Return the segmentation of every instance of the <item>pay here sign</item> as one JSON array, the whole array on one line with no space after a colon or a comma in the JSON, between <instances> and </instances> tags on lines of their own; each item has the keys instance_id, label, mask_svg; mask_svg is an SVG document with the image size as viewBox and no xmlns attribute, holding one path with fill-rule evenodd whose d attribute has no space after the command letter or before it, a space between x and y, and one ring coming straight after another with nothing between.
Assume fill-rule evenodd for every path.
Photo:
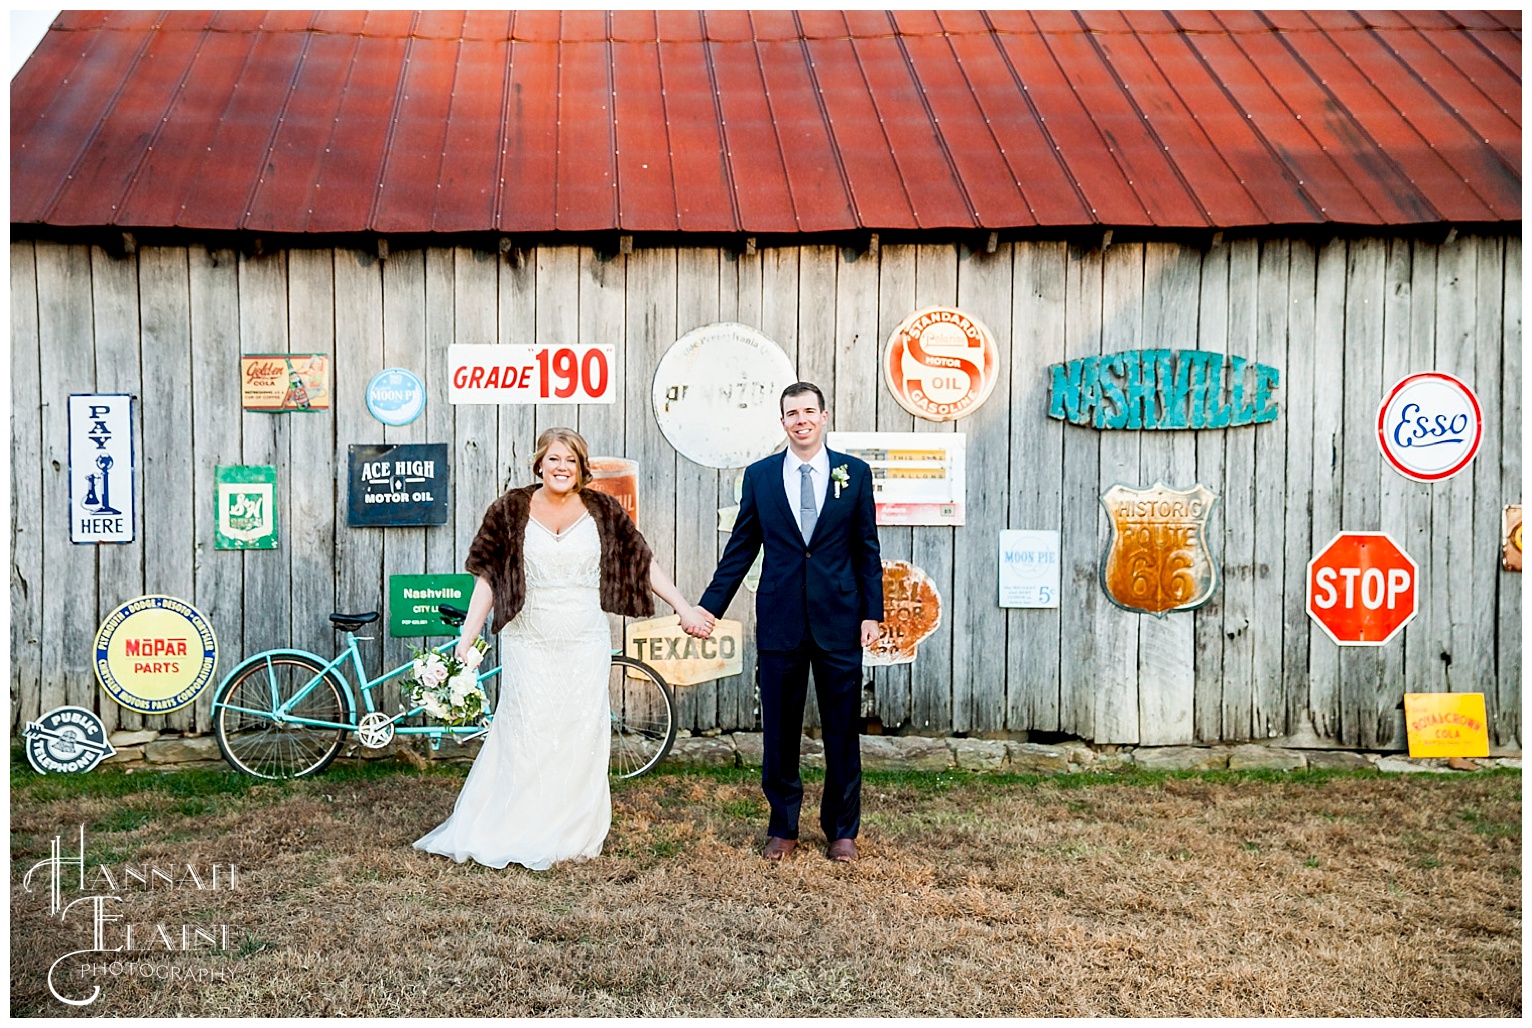
<instances>
[{"instance_id":1,"label":"pay here sign","mask_svg":"<svg viewBox=\"0 0 1532 1028\"><path fill-rule=\"evenodd\" d=\"M508 345L456 344L449 347L449 402L454 403L530 404L543 403L614 403L616 398L614 345Z\"/></svg>"}]
</instances>

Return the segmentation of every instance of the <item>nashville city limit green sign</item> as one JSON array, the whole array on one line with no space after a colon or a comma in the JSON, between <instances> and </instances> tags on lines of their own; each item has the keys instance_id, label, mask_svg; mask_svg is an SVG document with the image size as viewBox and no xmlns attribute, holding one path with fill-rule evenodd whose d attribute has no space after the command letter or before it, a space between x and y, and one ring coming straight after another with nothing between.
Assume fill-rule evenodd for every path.
<instances>
[{"instance_id":1,"label":"nashville city limit green sign","mask_svg":"<svg viewBox=\"0 0 1532 1028\"><path fill-rule=\"evenodd\" d=\"M1051 379L1049 417L1102 429L1216 429L1275 421L1278 411L1273 392L1279 385L1280 373L1275 367L1212 351L1145 349L1075 359L1050 366Z\"/></svg>"}]
</instances>

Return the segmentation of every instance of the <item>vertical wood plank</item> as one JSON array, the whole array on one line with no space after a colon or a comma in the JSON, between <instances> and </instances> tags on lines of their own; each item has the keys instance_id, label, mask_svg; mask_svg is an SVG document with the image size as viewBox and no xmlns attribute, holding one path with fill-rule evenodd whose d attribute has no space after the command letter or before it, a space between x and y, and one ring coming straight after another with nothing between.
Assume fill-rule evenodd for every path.
<instances>
[{"instance_id":1,"label":"vertical wood plank","mask_svg":"<svg viewBox=\"0 0 1532 1028\"><path fill-rule=\"evenodd\" d=\"M950 606L951 624L963 628L952 632L953 731L993 734L1006 728L1006 613L998 604L998 532L1007 526L1008 487L1012 467L1009 450L1010 396L1009 354L1012 348L1012 246L1008 242L991 255L965 248L959 251L957 306L986 324L994 336L999 353L998 379L986 404L958 423L957 428L968 435L966 525L954 531L954 588Z\"/></svg>"},{"instance_id":2,"label":"vertical wood plank","mask_svg":"<svg viewBox=\"0 0 1532 1028\"><path fill-rule=\"evenodd\" d=\"M394 251L382 265L383 309L382 349L378 365L367 368L354 387L363 390L374 374L388 367L402 367L423 375L425 370L426 297L425 292L425 250L416 248ZM396 667L410 656L409 645L420 640L393 637L388 628L389 581L392 576L425 573L425 536L438 530L433 526L383 528L383 575L379 582L378 599L383 616L377 632L382 658L381 670ZM426 423L420 418L405 426L385 426L368 412L366 416L371 440L380 440L387 444L415 444L433 441L426 436ZM402 701L399 689L392 683L376 691L381 709L392 714ZM448 476L456 455L448 453Z\"/></svg>"},{"instance_id":3,"label":"vertical wood plank","mask_svg":"<svg viewBox=\"0 0 1532 1028\"><path fill-rule=\"evenodd\" d=\"M535 248L524 250L517 248L510 251L499 264L498 309L498 341L502 344L531 344L538 342L536 317L539 250ZM532 483L531 462L537 434L536 408L532 405L507 404L497 407L498 456L497 467L502 489Z\"/></svg>"},{"instance_id":4,"label":"vertical wood plank","mask_svg":"<svg viewBox=\"0 0 1532 1028\"><path fill-rule=\"evenodd\" d=\"M1194 614L1169 614L1163 618L1143 617L1138 618L1139 742L1145 745L1164 745L1194 742L1195 657L1194 652ZM1200 268L1200 254L1186 246L1149 242L1144 249L1144 280L1143 347L1175 350L1194 347ZM1187 431L1144 431L1140 440L1138 482L1145 486L1161 480L1177 488L1190 488L1196 481L1195 436Z\"/></svg>"},{"instance_id":5,"label":"vertical wood plank","mask_svg":"<svg viewBox=\"0 0 1532 1028\"><path fill-rule=\"evenodd\" d=\"M93 319L96 391L103 393L125 393L134 396L133 441L137 498L133 542L125 544L99 544L82 548L94 552L101 588L95 611L98 622L122 603L144 593L168 591L152 576L146 585L144 564L146 509L150 507L148 461L145 446L146 407L141 366L141 335L139 263L136 257L114 258L98 247L91 247L90 310ZM106 730L170 727L166 716L144 716L120 706L104 694L100 694L100 710ZM161 504L170 498L157 498Z\"/></svg>"},{"instance_id":6,"label":"vertical wood plank","mask_svg":"<svg viewBox=\"0 0 1532 1028\"><path fill-rule=\"evenodd\" d=\"M879 260L877 351L880 362L888 339L900 322L916 308L916 258L914 245L897 244L881 246ZM912 664L873 668L876 715L888 733L901 728L913 728ZM877 431L912 432L915 419L899 405L885 385L880 363L876 396L876 427ZM886 560L912 560L914 529L909 527L881 528L879 535L882 557Z\"/></svg>"},{"instance_id":7,"label":"vertical wood plank","mask_svg":"<svg viewBox=\"0 0 1532 1028\"><path fill-rule=\"evenodd\" d=\"M335 647L336 637L327 618L336 608L336 517L345 522L345 466L335 467L335 420L333 412L290 416L289 520L280 525L279 550L286 550L292 577L291 635L294 646L327 656ZM293 249L289 254L289 339L292 353L329 353L331 370L336 368L333 249ZM366 382L347 381L348 389L365 388ZM332 381L332 405L340 383Z\"/></svg>"},{"instance_id":8,"label":"vertical wood plank","mask_svg":"<svg viewBox=\"0 0 1532 1028\"><path fill-rule=\"evenodd\" d=\"M1293 733L1313 732L1308 708L1310 621L1306 614L1306 570L1315 543L1312 536L1314 423L1317 363L1315 313L1316 251L1308 241L1292 241L1289 251L1288 310L1288 350L1279 397L1279 424L1285 432L1287 469L1284 500L1287 514L1284 526L1281 615L1283 623L1282 666L1281 672L1288 730Z\"/></svg>"},{"instance_id":9,"label":"vertical wood plank","mask_svg":"<svg viewBox=\"0 0 1532 1028\"><path fill-rule=\"evenodd\" d=\"M1139 626L1145 616L1122 609L1108 601L1097 605L1094 621L1097 691L1092 738L1101 743L1137 743L1139 739L1139 699L1138 684ZM1144 279L1144 245L1137 242L1110 247L1103 256L1102 310L1102 353L1111 354L1141 347ZM1118 482L1133 487L1153 484L1139 481L1140 431L1102 431L1099 443L1100 464L1096 492L1098 497ZM1104 548L1109 537L1109 520L1104 506L1095 504L1098 521L1098 546Z\"/></svg>"},{"instance_id":10,"label":"vertical wood plank","mask_svg":"<svg viewBox=\"0 0 1532 1028\"><path fill-rule=\"evenodd\" d=\"M1258 739L1287 734L1290 729L1283 692L1283 623L1284 541L1287 518L1300 515L1286 505L1284 493L1288 466L1283 425L1270 423L1238 429L1251 436L1254 449L1253 480L1252 597L1252 708L1251 735ZM1245 356L1282 370L1287 363L1290 256L1289 243L1284 239L1273 239L1261 244L1256 289L1256 332Z\"/></svg>"},{"instance_id":11,"label":"vertical wood plank","mask_svg":"<svg viewBox=\"0 0 1532 1028\"><path fill-rule=\"evenodd\" d=\"M1376 531L1380 521L1380 495L1376 433L1376 412L1382 389L1383 309L1385 244L1380 239L1362 239L1351 244L1347 272L1343 360L1345 389L1342 405L1343 430L1341 457L1344 490L1342 502L1343 527L1349 531ZM1377 647L1345 647L1340 654L1341 722L1342 740L1349 745L1375 749L1380 743L1375 707L1382 673L1382 657Z\"/></svg>"},{"instance_id":12,"label":"vertical wood plank","mask_svg":"<svg viewBox=\"0 0 1532 1028\"><path fill-rule=\"evenodd\" d=\"M456 544L458 514L456 489L465 455L455 443L455 407L448 402L448 349L455 340L455 250L449 247L433 246L425 250L425 329L423 365L418 371L425 385L426 407L420 419L426 442L447 442L450 462L448 524L428 529L425 534L425 572L433 574L460 573ZM478 250L478 259L489 265L489 255ZM482 300L488 310L493 310L492 298Z\"/></svg>"},{"instance_id":13,"label":"vertical wood plank","mask_svg":"<svg viewBox=\"0 0 1532 1028\"><path fill-rule=\"evenodd\" d=\"M1503 307L1500 367L1502 431L1500 460L1503 477L1502 503L1523 503L1521 430L1523 421L1522 399L1521 308L1523 286L1520 237L1513 235L1506 238L1503 273ZM1493 726L1495 743L1517 749L1522 738L1521 701L1523 625L1522 573L1497 570L1499 592L1497 624L1499 720Z\"/></svg>"},{"instance_id":14,"label":"vertical wood plank","mask_svg":"<svg viewBox=\"0 0 1532 1028\"><path fill-rule=\"evenodd\" d=\"M880 388L878 354L878 259L868 252L843 247L839 252L834 298L834 368L827 400L831 413L830 429L841 431L870 431L876 427L878 392ZM863 718L878 718L875 676L870 669L864 669L860 713Z\"/></svg>"},{"instance_id":15,"label":"vertical wood plank","mask_svg":"<svg viewBox=\"0 0 1532 1028\"><path fill-rule=\"evenodd\" d=\"M1309 558L1333 539L1343 526L1343 481L1341 470L1343 380L1348 243L1336 238L1320 246L1317 265L1314 334L1313 452L1312 457L1312 548ZM1341 739L1340 684L1340 647L1304 612L1309 624L1310 681L1309 710L1315 732L1321 739Z\"/></svg>"},{"instance_id":16,"label":"vertical wood plank","mask_svg":"<svg viewBox=\"0 0 1532 1028\"><path fill-rule=\"evenodd\" d=\"M710 580L717 563L713 559L717 537L716 504L720 473L677 454L675 458L675 582L685 600L696 603ZM676 313L676 337L719 320L719 283L721 260L718 249L709 247L683 246L678 251ZM716 680L677 689L682 726L698 731L719 726L719 686ZM668 612L663 601L656 601L657 612ZM646 381L652 381L654 364L647 369Z\"/></svg>"},{"instance_id":17,"label":"vertical wood plank","mask_svg":"<svg viewBox=\"0 0 1532 1028\"><path fill-rule=\"evenodd\" d=\"M1222 737L1227 740L1250 739L1253 727L1254 696L1255 554L1255 437L1249 427L1224 429L1223 552L1223 587L1224 591ZM1227 352L1244 356L1256 340L1259 245L1253 238L1233 242L1230 256Z\"/></svg>"},{"instance_id":18,"label":"vertical wood plank","mask_svg":"<svg viewBox=\"0 0 1532 1028\"><path fill-rule=\"evenodd\" d=\"M13 735L42 712L42 599L45 586L43 556L43 474L36 246L30 241L12 242L10 251L11 375L11 594L10 617L11 639L11 730Z\"/></svg>"},{"instance_id":19,"label":"vertical wood plank","mask_svg":"<svg viewBox=\"0 0 1532 1028\"><path fill-rule=\"evenodd\" d=\"M1059 730L1094 740L1098 655L1095 627L1100 607L1109 604L1099 582L1099 561L1104 537L1104 520L1098 518L1101 457L1099 432L1092 426L1065 425L1062 445L1061 609ZM1099 355L1102 351L1103 253L1097 248L1085 250L1071 244L1067 252L1063 360Z\"/></svg>"},{"instance_id":20,"label":"vertical wood plank","mask_svg":"<svg viewBox=\"0 0 1532 1028\"><path fill-rule=\"evenodd\" d=\"M545 246L537 247L535 261L536 268L535 301L533 322L536 343L556 346L565 345L576 340L579 327L579 248L572 246ZM579 431L582 408L577 404L536 404L535 409L535 434L539 435L549 427L568 427Z\"/></svg>"},{"instance_id":21,"label":"vertical wood plank","mask_svg":"<svg viewBox=\"0 0 1532 1028\"><path fill-rule=\"evenodd\" d=\"M187 250L191 366L192 494L187 501L191 506L195 537L193 570L196 606L212 621L221 652L218 679L252 651L245 643L246 609L243 602L243 556L240 551L215 549L215 466L242 464L240 374L240 337L237 257L231 249L211 251L195 244ZM206 691L197 703L199 724L210 718L212 690ZM325 572L333 581L333 563Z\"/></svg>"},{"instance_id":22,"label":"vertical wood plank","mask_svg":"<svg viewBox=\"0 0 1532 1028\"><path fill-rule=\"evenodd\" d=\"M798 347L796 366L799 380L812 382L823 391L833 424L834 409L829 405L835 394L835 306L838 263L836 247L827 245L799 246ZM817 698L811 687L811 698L805 705L805 723L816 728L821 724Z\"/></svg>"},{"instance_id":23,"label":"vertical wood plank","mask_svg":"<svg viewBox=\"0 0 1532 1028\"><path fill-rule=\"evenodd\" d=\"M1468 626L1467 671L1477 690L1484 692L1492 737L1504 738L1504 716L1497 684L1497 626L1501 623L1497 612L1501 556L1503 491L1501 462L1493 458L1502 451L1502 401L1498 386L1503 374L1500 357L1503 331L1504 238L1478 235L1474 240L1478 252L1474 334L1475 376L1470 385L1478 397L1484 422L1479 454L1457 477L1471 477L1471 510L1470 607L1463 615ZM1470 524L1467 510L1460 526ZM1519 488L1519 479L1511 486Z\"/></svg>"},{"instance_id":24,"label":"vertical wood plank","mask_svg":"<svg viewBox=\"0 0 1532 1028\"><path fill-rule=\"evenodd\" d=\"M195 594L193 539L194 474L189 450L193 443L191 410L184 397L192 372L187 251L179 247L142 247L138 252L141 331L143 470L143 554L145 582L155 591L188 599ZM198 729L195 705L165 714L164 727L184 731ZM206 730L209 722L203 717L199 728Z\"/></svg>"},{"instance_id":25,"label":"vertical wood plank","mask_svg":"<svg viewBox=\"0 0 1532 1028\"><path fill-rule=\"evenodd\" d=\"M1223 733L1224 677L1224 624L1228 598L1226 531L1228 503L1225 469L1225 432L1205 429L1196 432L1196 479L1219 495L1208 524L1207 537L1219 575L1218 587L1210 601L1194 613L1193 632L1196 664L1194 692L1194 728L1198 741L1217 741ZM1197 337L1197 348L1219 354L1228 353L1231 261L1232 243L1218 242L1203 255L1200 279Z\"/></svg>"},{"instance_id":26,"label":"vertical wood plank","mask_svg":"<svg viewBox=\"0 0 1532 1028\"><path fill-rule=\"evenodd\" d=\"M289 351L288 338L286 251L263 256L241 255L239 261L239 288L240 340L243 353L283 353ZM244 608L246 612L246 647L253 652L290 643L291 607L290 573L287 550L280 548L268 551L244 551ZM242 463L277 467L277 503L279 524L290 525L289 418L324 415L244 412L242 416ZM341 403L348 390L337 390L332 402ZM342 374L336 367L336 382L358 380ZM357 370L361 381L365 383L368 364ZM369 605L361 609L372 609L376 602L375 583Z\"/></svg>"},{"instance_id":27,"label":"vertical wood plank","mask_svg":"<svg viewBox=\"0 0 1532 1028\"><path fill-rule=\"evenodd\" d=\"M579 413L579 430L588 443L592 456L608 455L623 456L624 434L625 365L622 360L623 298L625 283L626 259L621 255L604 254L583 246L578 252L578 270L576 303L578 311L577 341L582 344L615 346L616 366L608 370L617 402L609 404L590 404L581 406ZM711 286L716 297L717 282L715 275Z\"/></svg>"},{"instance_id":28,"label":"vertical wood plank","mask_svg":"<svg viewBox=\"0 0 1532 1028\"><path fill-rule=\"evenodd\" d=\"M382 269L375 255L363 250L337 249L334 258L335 342L333 411L335 420L335 465L337 477L336 554L336 607L343 612L383 611L383 528L350 526L348 516L349 446L378 441L378 424L365 407L365 385L382 365L383 341L383 302ZM375 641L360 643L364 665L375 675L381 663L381 641L387 626L375 625L364 633ZM340 635L332 631L332 649L339 649Z\"/></svg>"},{"instance_id":29,"label":"vertical wood plank","mask_svg":"<svg viewBox=\"0 0 1532 1028\"><path fill-rule=\"evenodd\" d=\"M1026 470L1011 474L1007 490L1010 503L1006 527L1014 529L1058 529L1064 522L1063 492L1065 423L1048 417L1049 365L1065 360L1065 286L1069 255L1065 243L1021 241L1014 245L1009 386L1009 453L1012 468ZM1006 611L1006 728L1015 731L1060 731L1061 610L1078 601L1079 591L1098 588L1092 580L1081 585L1062 575L1059 608L1015 609Z\"/></svg>"},{"instance_id":30,"label":"vertical wood plank","mask_svg":"<svg viewBox=\"0 0 1532 1028\"><path fill-rule=\"evenodd\" d=\"M1383 333L1379 402L1393 384L1412 371L1412 246L1409 240L1393 239L1386 242L1382 307ZM1413 501L1428 494L1423 488L1396 473L1379 454L1374 474L1379 480L1379 526L1416 560L1429 551L1429 508L1425 509L1423 523L1418 524L1411 518ZM1404 745L1404 738L1393 739L1396 710L1401 707L1412 640L1408 629L1382 650L1379 689L1374 706L1380 745Z\"/></svg>"},{"instance_id":31,"label":"vertical wood plank","mask_svg":"<svg viewBox=\"0 0 1532 1028\"><path fill-rule=\"evenodd\" d=\"M85 246L39 244L36 251L39 341L40 363L43 550L43 565L49 577L42 590L41 711L66 703L99 710L89 649L99 622L97 602L97 546L72 544L69 529L68 433L67 400L70 393L97 391L93 355L93 314L90 252Z\"/></svg>"},{"instance_id":32,"label":"vertical wood plank","mask_svg":"<svg viewBox=\"0 0 1532 1028\"><path fill-rule=\"evenodd\" d=\"M1401 536L1395 536L1416 561L1419 573L1416 616L1403 632L1403 692L1446 692L1445 666L1439 658L1442 630L1436 622L1445 623L1444 613L1432 602L1430 590L1435 577L1433 565L1432 487L1404 479L1384 463L1385 484L1391 475L1399 484L1393 488L1402 494L1404 512L1395 515L1404 521ZM1405 375L1434 369L1437 308L1438 246L1419 240L1413 244L1410 286L1410 336L1405 351L1390 375L1385 367L1384 388L1389 388Z\"/></svg>"},{"instance_id":33,"label":"vertical wood plank","mask_svg":"<svg viewBox=\"0 0 1532 1028\"><path fill-rule=\"evenodd\" d=\"M459 404L451 407L455 462L452 472L452 506L453 560L447 570L459 574L486 510L505 485L505 469L500 465L497 407L489 404ZM495 254L457 246L452 252L452 344L486 345L503 342L498 335L499 279L502 260ZM488 680L490 703L498 703L500 675ZM496 638L484 627L492 648L485 659L498 661ZM428 378L428 390L434 385Z\"/></svg>"},{"instance_id":34,"label":"vertical wood plank","mask_svg":"<svg viewBox=\"0 0 1532 1028\"><path fill-rule=\"evenodd\" d=\"M953 539L956 529L936 526L918 526L912 529L911 563L927 572L944 604L942 626L919 646L911 669L912 725L916 735L948 735L953 716L952 648L957 624L952 617L954 596ZM915 286L915 309L936 305L956 305L957 299L958 260L956 244L923 244L916 247ZM958 430L955 422L934 422L915 417L914 432L950 433ZM972 500L973 488L969 486L967 499Z\"/></svg>"}]
</instances>

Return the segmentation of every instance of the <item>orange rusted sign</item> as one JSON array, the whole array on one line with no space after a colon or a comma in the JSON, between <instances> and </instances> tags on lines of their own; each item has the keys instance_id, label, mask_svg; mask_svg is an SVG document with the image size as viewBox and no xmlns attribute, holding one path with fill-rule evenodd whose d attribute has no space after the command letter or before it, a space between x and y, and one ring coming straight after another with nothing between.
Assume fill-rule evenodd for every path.
<instances>
[{"instance_id":1,"label":"orange rusted sign","mask_svg":"<svg viewBox=\"0 0 1532 1028\"><path fill-rule=\"evenodd\" d=\"M972 413L988 398L1000 374L1000 356L992 334L981 322L958 309L938 306L921 309L906 317L892 333L884 350L883 369L886 383L899 404L915 416L934 421L952 421Z\"/></svg>"},{"instance_id":2,"label":"orange rusted sign","mask_svg":"<svg viewBox=\"0 0 1532 1028\"><path fill-rule=\"evenodd\" d=\"M884 617L878 640L863 651L863 666L882 666L913 663L917 645L936 631L941 621L941 599L932 581L924 571L908 562L900 560L883 560Z\"/></svg>"},{"instance_id":3,"label":"orange rusted sign","mask_svg":"<svg viewBox=\"0 0 1532 1028\"><path fill-rule=\"evenodd\" d=\"M1522 568L1522 512L1520 504L1506 506L1503 511L1503 558L1502 565L1505 570L1520 572Z\"/></svg>"},{"instance_id":4,"label":"orange rusted sign","mask_svg":"<svg viewBox=\"0 0 1532 1028\"><path fill-rule=\"evenodd\" d=\"M1102 585L1107 595L1117 606L1162 617L1168 612L1190 610L1208 601L1216 587L1216 567L1206 543L1206 525L1217 496L1200 483L1188 489L1175 489L1160 482L1145 490L1116 484L1100 497L1109 519L1110 536L1102 562Z\"/></svg>"},{"instance_id":5,"label":"orange rusted sign","mask_svg":"<svg viewBox=\"0 0 1532 1028\"><path fill-rule=\"evenodd\" d=\"M591 489L608 494L619 500L624 510L636 525L638 517L637 487L638 483L638 466L636 462L625 458L608 456L592 456L589 461L592 476Z\"/></svg>"}]
</instances>

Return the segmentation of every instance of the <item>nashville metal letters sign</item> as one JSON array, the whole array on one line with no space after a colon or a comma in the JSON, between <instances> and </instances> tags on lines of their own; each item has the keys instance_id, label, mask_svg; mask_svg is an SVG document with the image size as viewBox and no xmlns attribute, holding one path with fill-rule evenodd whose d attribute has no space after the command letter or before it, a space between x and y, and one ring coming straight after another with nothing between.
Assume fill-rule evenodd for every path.
<instances>
[{"instance_id":1,"label":"nashville metal letters sign","mask_svg":"<svg viewBox=\"0 0 1532 1028\"><path fill-rule=\"evenodd\" d=\"M1100 497L1109 519L1110 535L1101 570L1102 587L1112 602L1125 609L1163 617L1167 612L1192 610L1206 602L1216 589L1216 568L1206 542L1206 526L1217 496L1201 484L1181 491L1159 482L1146 490L1116 484Z\"/></svg>"},{"instance_id":2,"label":"nashville metal letters sign","mask_svg":"<svg viewBox=\"0 0 1532 1028\"><path fill-rule=\"evenodd\" d=\"M1079 358L1050 366L1051 378L1049 416L1100 429L1216 429L1275 421L1279 410L1272 392L1280 385L1280 371L1274 367L1211 351L1146 349Z\"/></svg>"}]
</instances>

